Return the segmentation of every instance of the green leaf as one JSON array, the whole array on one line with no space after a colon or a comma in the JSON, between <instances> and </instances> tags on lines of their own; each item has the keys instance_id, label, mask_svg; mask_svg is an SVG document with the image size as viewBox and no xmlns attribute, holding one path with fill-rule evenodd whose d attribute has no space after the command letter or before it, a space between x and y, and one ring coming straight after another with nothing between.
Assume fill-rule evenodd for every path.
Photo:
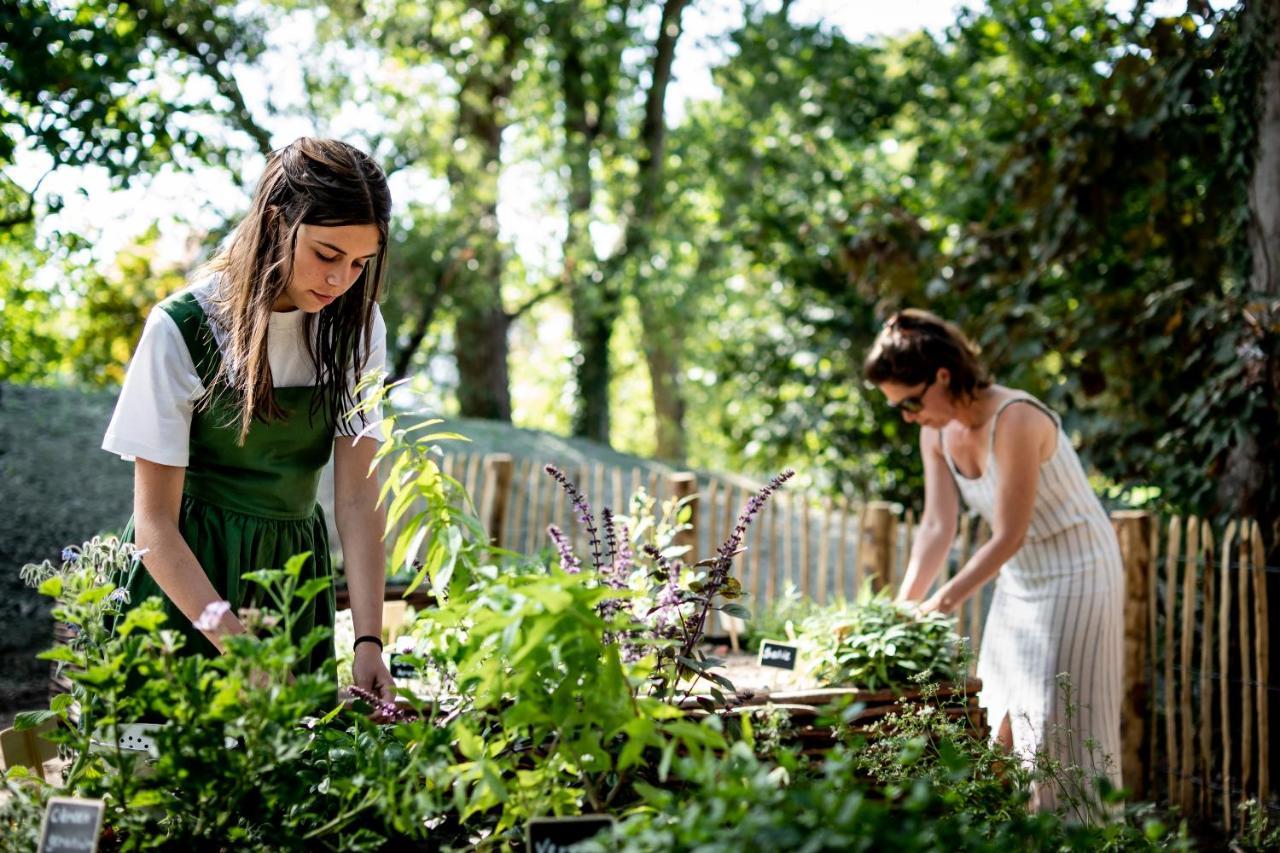
<instances>
[{"instance_id":1,"label":"green leaf","mask_svg":"<svg viewBox=\"0 0 1280 853\"><path fill-rule=\"evenodd\" d=\"M317 577L308 581L295 591L294 597L299 599L305 603L310 602L315 596L324 591L332 588L333 580L329 577Z\"/></svg>"},{"instance_id":2,"label":"green leaf","mask_svg":"<svg viewBox=\"0 0 1280 853\"><path fill-rule=\"evenodd\" d=\"M44 580L38 587L38 592L43 595L56 598L62 594L64 587L64 583L61 576L55 575Z\"/></svg>"},{"instance_id":3,"label":"green leaf","mask_svg":"<svg viewBox=\"0 0 1280 853\"><path fill-rule=\"evenodd\" d=\"M13 728L17 731L26 731L36 729L58 716L53 710L38 710L36 711L20 712L14 716Z\"/></svg>"},{"instance_id":4,"label":"green leaf","mask_svg":"<svg viewBox=\"0 0 1280 853\"><path fill-rule=\"evenodd\" d=\"M283 571L288 577L298 578L303 568L312 555L310 550L290 557L287 561Z\"/></svg>"}]
</instances>

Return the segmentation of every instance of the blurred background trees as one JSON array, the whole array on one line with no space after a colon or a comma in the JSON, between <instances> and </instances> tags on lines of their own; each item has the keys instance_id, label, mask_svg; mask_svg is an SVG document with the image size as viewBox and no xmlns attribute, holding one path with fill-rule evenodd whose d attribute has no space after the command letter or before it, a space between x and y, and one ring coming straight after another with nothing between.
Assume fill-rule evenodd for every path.
<instances>
[{"instance_id":1,"label":"blurred background trees","mask_svg":"<svg viewBox=\"0 0 1280 853\"><path fill-rule=\"evenodd\" d=\"M149 306L176 288L243 209L265 153L303 133L338 135L372 151L390 173L396 201L393 268L385 303L393 369L429 407L593 438L633 452L754 474L791 463L829 489L919 502L916 437L860 379L860 360L881 319L899 306L931 306L978 337L999 379L1037 394L1068 415L1067 429L1117 497L1173 502L1181 510L1279 516L1280 287L1276 270L1277 3L1104 4L1101 0L990 0L937 29L855 40L791 2L720 4L725 22L712 39L689 34L700 5L686 0L374 0L245 4L25 0L0 5L0 214L0 379L11 383L117 384ZM109 189L139 200L128 231L87 211ZM683 55L709 66L713 88L693 92L676 70Z\"/></svg>"}]
</instances>

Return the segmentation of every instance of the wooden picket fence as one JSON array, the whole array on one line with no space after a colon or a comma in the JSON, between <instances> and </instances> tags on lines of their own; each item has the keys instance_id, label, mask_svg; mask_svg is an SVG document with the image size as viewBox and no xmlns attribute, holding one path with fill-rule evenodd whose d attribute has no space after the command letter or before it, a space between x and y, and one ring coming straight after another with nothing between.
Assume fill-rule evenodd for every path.
<instances>
[{"instance_id":1,"label":"wooden picket fence","mask_svg":"<svg viewBox=\"0 0 1280 853\"><path fill-rule=\"evenodd\" d=\"M1268 579L1280 581L1280 569L1265 566L1261 530L1250 520L1233 520L1220 530L1203 518L1160 518L1145 512L1123 511L1112 514L1126 568L1125 673L1121 766L1124 782L1136 799L1157 799L1176 805L1187 815L1230 830L1244 801L1255 798L1276 809L1271 782L1275 761L1271 716L1280 688L1271 682ZM819 602L853 597L866 578L875 586L896 585L903 575L916 528L915 514L894 504L835 499L788 487L775 496L751 528L736 569L752 609L765 607L790 587ZM546 526L553 523L572 536L580 556L587 553L585 536L562 492L539 464L502 454L446 456L445 469L467 486L495 543L526 554L547 547ZM596 511L607 505L625 514L631 495L642 489L658 500L692 498L692 528L684 537L694 557L709 556L730 532L755 485L742 481L652 467L628 469L573 461L558 465L581 488ZM983 521L963 516L946 572L955 573L991 534ZM957 612L959 632L980 649L990 588ZM712 632L723 632L736 619L710 625Z\"/></svg>"},{"instance_id":2,"label":"wooden picket fence","mask_svg":"<svg viewBox=\"0 0 1280 853\"><path fill-rule=\"evenodd\" d=\"M878 587L891 583L902 549L898 541L906 532L895 505L883 502L857 503L787 488L775 494L749 529L735 573L755 606L774 600L790 586L820 602L853 597L866 578ZM534 553L550 545L546 530L553 523L570 536L581 559L589 552L584 531L559 485L542 470L546 461L516 460L506 454L456 454L446 454L441 467L465 486L495 544L520 553ZM692 559L710 556L731 533L743 508L759 486L745 481L649 467L621 468L595 463L549 461L558 466L583 492L597 516L605 505L618 514L627 514L631 496L642 490L656 500L655 511L668 499L688 499L692 510L691 528L678 541L689 546Z\"/></svg>"}]
</instances>

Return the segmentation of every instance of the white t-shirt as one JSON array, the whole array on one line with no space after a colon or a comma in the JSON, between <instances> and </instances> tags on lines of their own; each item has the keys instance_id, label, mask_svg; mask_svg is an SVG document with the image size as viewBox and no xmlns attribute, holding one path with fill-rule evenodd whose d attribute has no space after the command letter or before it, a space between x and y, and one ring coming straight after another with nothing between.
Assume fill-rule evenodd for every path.
<instances>
[{"instance_id":1,"label":"white t-shirt","mask_svg":"<svg viewBox=\"0 0 1280 853\"><path fill-rule=\"evenodd\" d=\"M165 310L152 309L132 359L102 447L130 462L138 457L160 464L181 467L189 465L189 437L194 405L205 390L177 324ZM268 335L268 358L275 388L316 385L316 375L302 337L304 311L272 312ZM368 356L361 373L383 369L386 361L386 328L379 309L375 304ZM378 438L381 432L370 428L381 419L376 411L366 414L364 423L357 415L354 424L342 416L336 430L339 435L353 436L361 433ZM208 316L210 309L211 282L203 282L190 288ZM225 345L226 331L211 323L215 341L220 349ZM357 378L349 371L348 380L353 388Z\"/></svg>"}]
</instances>

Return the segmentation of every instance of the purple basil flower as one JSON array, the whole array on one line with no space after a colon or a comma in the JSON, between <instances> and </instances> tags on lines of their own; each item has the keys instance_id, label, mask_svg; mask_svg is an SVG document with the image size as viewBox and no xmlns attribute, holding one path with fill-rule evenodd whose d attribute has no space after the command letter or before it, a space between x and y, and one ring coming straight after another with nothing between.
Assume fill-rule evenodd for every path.
<instances>
[{"instance_id":1,"label":"purple basil flower","mask_svg":"<svg viewBox=\"0 0 1280 853\"><path fill-rule=\"evenodd\" d=\"M557 481L569 497L574 510L578 514L578 518L586 527L588 534L588 539L592 554L592 566L598 573L602 567L601 545L593 514L589 504L579 490L560 469L553 465L549 464L544 467L545 472Z\"/></svg>"},{"instance_id":2,"label":"purple basil flower","mask_svg":"<svg viewBox=\"0 0 1280 853\"><path fill-rule=\"evenodd\" d=\"M73 562L78 556L78 552L73 546L68 546L61 550L61 560L64 562Z\"/></svg>"},{"instance_id":3,"label":"purple basil flower","mask_svg":"<svg viewBox=\"0 0 1280 853\"><path fill-rule=\"evenodd\" d=\"M561 567L566 574L578 574L581 570L581 564L577 557L573 554L572 547L567 538L556 525L549 525L547 529L548 534L559 552Z\"/></svg>"},{"instance_id":4,"label":"purple basil flower","mask_svg":"<svg viewBox=\"0 0 1280 853\"><path fill-rule=\"evenodd\" d=\"M118 587L111 592L108 596L108 600L115 603L127 604L129 601L129 595L128 590L122 587Z\"/></svg>"},{"instance_id":5,"label":"purple basil flower","mask_svg":"<svg viewBox=\"0 0 1280 853\"><path fill-rule=\"evenodd\" d=\"M401 708L394 703L385 701L368 689L353 685L347 689L351 695L365 702L371 706L369 717L371 721L380 724L408 722L418 719L417 714L411 710Z\"/></svg>"}]
</instances>

